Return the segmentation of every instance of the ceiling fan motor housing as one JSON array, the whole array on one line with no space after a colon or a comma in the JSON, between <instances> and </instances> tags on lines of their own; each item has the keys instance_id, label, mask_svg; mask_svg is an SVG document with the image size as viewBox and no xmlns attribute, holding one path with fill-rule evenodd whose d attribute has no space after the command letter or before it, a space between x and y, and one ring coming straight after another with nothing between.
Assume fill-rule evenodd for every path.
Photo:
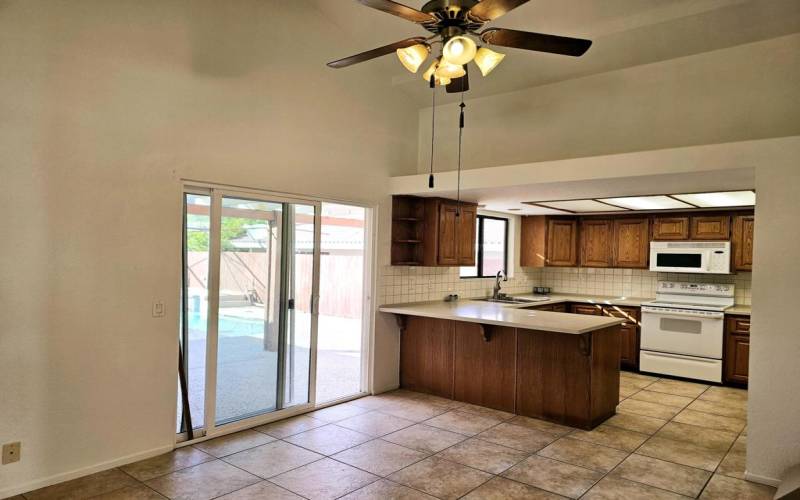
<instances>
[{"instance_id":1,"label":"ceiling fan motor housing","mask_svg":"<svg viewBox=\"0 0 800 500\"><path fill-rule=\"evenodd\" d=\"M436 17L439 22L433 23L424 23L423 27L433 33L440 34L444 36L455 36L465 32L478 30L483 26L484 22L476 22L470 19L467 14L471 8L479 3L477 0L430 0L423 6L421 10ZM455 28L461 30L456 33L445 33L445 31L450 31L450 28Z\"/></svg>"}]
</instances>

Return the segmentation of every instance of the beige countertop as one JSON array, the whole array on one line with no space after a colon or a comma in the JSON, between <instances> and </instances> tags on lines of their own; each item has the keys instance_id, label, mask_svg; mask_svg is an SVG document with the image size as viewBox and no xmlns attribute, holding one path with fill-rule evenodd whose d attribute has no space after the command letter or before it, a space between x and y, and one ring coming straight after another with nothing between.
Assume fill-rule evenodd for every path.
<instances>
[{"instance_id":1,"label":"beige countertop","mask_svg":"<svg viewBox=\"0 0 800 500\"><path fill-rule=\"evenodd\" d=\"M381 312L494 325L570 334L581 334L623 323L623 319L610 317L572 314L525 309L521 307L545 304L549 302L541 302L519 305L513 305L485 302L477 300L463 299L453 302L436 301L389 305L379 307Z\"/></svg>"},{"instance_id":2,"label":"beige countertop","mask_svg":"<svg viewBox=\"0 0 800 500\"><path fill-rule=\"evenodd\" d=\"M725 314L742 315L747 315L747 316L751 315L751 305L743 305L737 304L725 310Z\"/></svg>"},{"instance_id":3,"label":"beige countertop","mask_svg":"<svg viewBox=\"0 0 800 500\"><path fill-rule=\"evenodd\" d=\"M573 294L547 294L550 300L542 301L538 301L534 304L539 305L555 304L566 302L576 302L594 304L609 305L630 306L639 307L644 302L655 300L654 298L609 296L597 295ZM536 298L543 298L533 294L513 294L514 297L531 299ZM519 308L519 305L511 305L511 307ZM530 306L532 304L525 304L520 307Z\"/></svg>"}]
</instances>

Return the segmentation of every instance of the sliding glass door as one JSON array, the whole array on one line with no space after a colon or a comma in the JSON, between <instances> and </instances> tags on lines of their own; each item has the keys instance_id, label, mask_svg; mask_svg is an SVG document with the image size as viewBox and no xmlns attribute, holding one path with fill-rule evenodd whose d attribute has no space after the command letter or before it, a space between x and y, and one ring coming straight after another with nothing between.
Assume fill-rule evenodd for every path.
<instances>
[{"instance_id":1,"label":"sliding glass door","mask_svg":"<svg viewBox=\"0 0 800 500\"><path fill-rule=\"evenodd\" d=\"M272 413L280 414L293 407L312 407L314 400L313 371L316 340L319 271L320 205L317 201L288 199L217 189L202 189L184 193L184 276L180 371L181 391L178 429L190 439L203 434L214 434L219 427L248 423Z\"/></svg>"}]
</instances>

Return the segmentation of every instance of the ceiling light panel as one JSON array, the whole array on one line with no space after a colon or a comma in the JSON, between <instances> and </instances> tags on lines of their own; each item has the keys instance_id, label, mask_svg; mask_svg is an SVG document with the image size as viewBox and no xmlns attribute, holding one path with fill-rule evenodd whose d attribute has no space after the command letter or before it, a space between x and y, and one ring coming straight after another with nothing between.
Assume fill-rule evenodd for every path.
<instances>
[{"instance_id":1,"label":"ceiling light panel","mask_svg":"<svg viewBox=\"0 0 800 500\"><path fill-rule=\"evenodd\" d=\"M691 205L665 195L658 195L656 196L620 197L616 198L604 198L599 200L613 205L633 210L654 210L677 209L688 209L695 208Z\"/></svg>"},{"instance_id":2,"label":"ceiling light panel","mask_svg":"<svg viewBox=\"0 0 800 500\"><path fill-rule=\"evenodd\" d=\"M754 206L756 196L754 191L746 191L717 192L684 194L677 194L672 196L681 200L703 208L712 207Z\"/></svg>"},{"instance_id":3,"label":"ceiling light panel","mask_svg":"<svg viewBox=\"0 0 800 500\"><path fill-rule=\"evenodd\" d=\"M579 213L598 212L604 212L621 211L625 209L613 206L590 199L583 199L581 200L545 201L539 202L535 202L541 205L561 210Z\"/></svg>"}]
</instances>

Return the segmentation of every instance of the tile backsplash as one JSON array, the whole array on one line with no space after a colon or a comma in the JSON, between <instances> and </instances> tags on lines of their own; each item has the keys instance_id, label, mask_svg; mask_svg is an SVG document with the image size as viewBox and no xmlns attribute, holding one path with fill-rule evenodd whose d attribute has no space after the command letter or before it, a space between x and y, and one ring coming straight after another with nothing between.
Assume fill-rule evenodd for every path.
<instances>
[{"instance_id":1,"label":"tile backsplash","mask_svg":"<svg viewBox=\"0 0 800 500\"><path fill-rule=\"evenodd\" d=\"M517 267L509 280L502 283L502 291L509 294L531 292L533 286L546 286L552 288L553 293L638 297L650 298L655 296L656 285L659 280L719 283L733 283L735 287L735 303L745 305L751 304L751 273L747 272L729 275L658 273L645 270L628 269L572 268L551 267L543 268L523 268ZM480 278L462 279L459 275L459 268L384 266L379 291L379 303L384 304L439 300L453 292L464 298L484 297L490 295L494 284L494 278Z\"/></svg>"}]
</instances>

